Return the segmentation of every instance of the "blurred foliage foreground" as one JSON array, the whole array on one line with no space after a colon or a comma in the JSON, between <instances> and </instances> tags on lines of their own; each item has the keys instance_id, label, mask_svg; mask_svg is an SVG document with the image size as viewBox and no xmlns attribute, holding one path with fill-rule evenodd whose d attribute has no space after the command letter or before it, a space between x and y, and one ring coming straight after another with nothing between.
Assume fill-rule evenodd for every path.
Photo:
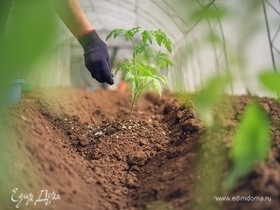
<instances>
[{"instance_id":1,"label":"blurred foliage foreground","mask_svg":"<svg viewBox=\"0 0 280 210\"><path fill-rule=\"evenodd\" d=\"M17 1L4 0L0 2L0 98L3 103L4 94L9 86L14 80L21 79L24 69L26 69L41 56L44 54L54 39L55 31L55 21L51 7L50 1L33 0ZM11 184L16 187L16 180L23 179L23 174L19 173L15 168L14 158L24 158L22 155L13 150L13 139L8 139L6 134L8 134L15 129L7 125L7 121L2 110L3 104L0 104L0 179L0 196L1 210L9 200L10 201L9 195L11 194Z\"/></svg>"},{"instance_id":2,"label":"blurred foliage foreground","mask_svg":"<svg viewBox=\"0 0 280 210\"><path fill-rule=\"evenodd\" d=\"M29 0L27 1L16 1L12 4L13 1L1 1L0 14L1 23L0 24L0 92L0 96L3 96L3 92L6 86L14 80L22 78L24 69L26 69L40 57L47 50L55 36L55 23L52 9L49 1L39 1Z\"/></svg>"}]
</instances>

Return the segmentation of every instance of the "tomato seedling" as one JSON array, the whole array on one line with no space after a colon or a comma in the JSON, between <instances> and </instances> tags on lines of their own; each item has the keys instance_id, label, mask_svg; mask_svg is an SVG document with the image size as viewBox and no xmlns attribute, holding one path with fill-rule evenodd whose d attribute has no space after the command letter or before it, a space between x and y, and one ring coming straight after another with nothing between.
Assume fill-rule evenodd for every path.
<instances>
[{"instance_id":1,"label":"tomato seedling","mask_svg":"<svg viewBox=\"0 0 280 210\"><path fill-rule=\"evenodd\" d=\"M156 91L160 96L162 93L162 85L167 85L166 77L161 71L167 71L171 65L173 65L167 53L160 50L158 48L163 47L170 53L172 52L172 44L170 40L163 31L158 29L153 31L149 30L143 30L139 27L135 27L128 30L120 29L116 29L109 33L105 40L111 39L111 37L115 38L121 35L125 36L125 40L131 42L132 46L132 59L126 59L117 67L116 74L120 71L124 71L126 73L124 79L130 84L131 88L132 95L131 100L131 105L130 118L133 111L135 105L145 89L150 89ZM153 44L155 39L158 49Z\"/></svg>"}]
</instances>

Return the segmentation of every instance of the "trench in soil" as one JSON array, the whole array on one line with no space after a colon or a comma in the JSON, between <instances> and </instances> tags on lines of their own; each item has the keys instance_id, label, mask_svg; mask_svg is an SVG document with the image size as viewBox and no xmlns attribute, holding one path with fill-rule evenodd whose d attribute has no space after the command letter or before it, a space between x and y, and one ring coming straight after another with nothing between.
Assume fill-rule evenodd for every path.
<instances>
[{"instance_id":1,"label":"trench in soil","mask_svg":"<svg viewBox=\"0 0 280 210\"><path fill-rule=\"evenodd\" d=\"M160 98L152 93L148 93L145 98L141 108L146 112L140 111L139 107L135 110L130 120L129 115L129 106L125 109L121 109L114 120L108 120L104 115L101 123L97 123L81 122L79 116L75 115L64 114L57 116L50 112L44 103L40 102L41 112L45 117L49 121L67 137L68 141L66 144L87 161L87 176L84 181L89 184L93 184L98 186L96 189L106 202L103 208L114 209L124 209L130 207L143 207L154 201L162 201L158 205L164 205L172 200L170 207L173 202L175 206L186 205L190 199L185 196L191 191L195 179L193 171L195 167L196 152L198 133L201 128L201 124L195 117L193 110L189 110L185 107L180 105L175 100L167 102L165 98ZM102 116L102 110L97 109L93 111L93 117L96 115ZM120 103L120 108L124 105Z\"/></svg>"},{"instance_id":2,"label":"trench in soil","mask_svg":"<svg viewBox=\"0 0 280 210\"><path fill-rule=\"evenodd\" d=\"M92 92L74 89L50 89L24 94L21 103L13 107L11 125L16 127L16 131L13 135L15 140L13 150L23 154L28 158L18 158L17 165L25 165L20 170L27 176L18 182L23 188L33 191L45 188L56 190L63 199L48 206L39 206L43 209L105 209L189 209L195 205L203 207L202 202L214 204L213 209L220 207L227 209L275 209L278 204L280 178L279 177L279 118L280 108L276 101L265 98L260 100L266 111L272 115L273 146L269 160L267 164L262 164L251 172L229 195L267 195L273 198L275 202L265 203L218 203L206 194L222 196L222 181L231 164L227 153L230 146L233 133L248 101L248 97L237 97L234 105L225 117L219 117L222 128L218 133L207 133L193 110L193 104L189 99L180 104L173 95L166 93L160 98L152 93L148 93L141 98L139 105L130 120L129 95L113 91L100 90ZM219 115L224 112L223 108L215 112ZM229 109L225 102L224 108ZM205 164L199 164L203 159ZM207 202L203 199L212 200Z\"/></svg>"}]
</instances>

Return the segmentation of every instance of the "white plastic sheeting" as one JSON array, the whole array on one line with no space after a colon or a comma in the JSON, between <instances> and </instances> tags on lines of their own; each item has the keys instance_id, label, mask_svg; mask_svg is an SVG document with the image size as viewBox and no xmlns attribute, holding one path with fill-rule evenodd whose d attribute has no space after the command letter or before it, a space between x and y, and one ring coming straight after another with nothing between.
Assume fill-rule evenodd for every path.
<instances>
[{"instance_id":1,"label":"white plastic sheeting","mask_svg":"<svg viewBox=\"0 0 280 210\"><path fill-rule=\"evenodd\" d=\"M173 43L173 52L171 56L175 66L170 70L169 78L170 86L173 90L179 90L196 91L211 75L232 74L237 78L233 86L233 92L238 94L245 93L248 89L253 93L259 93L263 90L257 83L257 75L258 71L271 66L271 58L262 6L254 10L245 10L250 2L255 3L255 0L249 0L245 2L242 0L218 0L214 1L210 0L80 0L81 5L87 16L102 38L105 39L106 35L112 30L116 28L122 28L127 29L138 26L144 29L148 29L153 30L160 29L166 33ZM96 85L95 83L82 79L90 76L83 65L82 52L79 44L62 23L60 42L56 47L53 60L51 70L46 71L46 74L50 72L63 72L63 78L69 71L70 77L78 77L80 76L78 86ZM219 12L221 8L225 8L228 13L227 17L221 19L193 19L189 17L195 9L209 5L212 1L211 8ZM112 53L112 46L117 46L120 48L117 55L117 59L120 60L127 56L131 55L129 44L122 40L108 40L109 52ZM271 28L275 35L280 22L279 20L280 12L270 8L269 13L269 18L272 23ZM264 0L268 3L275 6L275 8L280 9L279 0ZM71 79L64 79L65 82L57 85L67 85ZM210 36L215 38L214 43L206 39ZM68 52L69 61L66 62L66 56L65 52ZM62 57L64 63L60 62L60 57ZM64 56L59 56L60 50ZM64 69L69 65L71 69ZM65 63L70 64L65 66Z\"/></svg>"},{"instance_id":2,"label":"white plastic sheeting","mask_svg":"<svg viewBox=\"0 0 280 210\"><path fill-rule=\"evenodd\" d=\"M178 12L174 7L174 1L170 0L105 0L81 0L81 4L88 17L95 27L100 30L111 31L116 27L123 28L129 28L139 26L149 29L159 28L169 35L172 40L176 41L183 36L183 34L187 29L186 25Z\"/></svg>"},{"instance_id":3,"label":"white plastic sheeting","mask_svg":"<svg viewBox=\"0 0 280 210\"><path fill-rule=\"evenodd\" d=\"M101 33L103 38L112 30L116 28L122 28L127 29L138 26L147 29L153 30L160 29L166 33L173 43L173 53L171 56L175 66L170 72L170 83L173 88L180 89L194 90L201 84L202 80L203 68L215 65L221 66L215 62L216 57L210 58L209 53L205 51L204 55L200 54L200 46L199 42L200 36L204 36L204 32L203 26L196 30L192 28L197 24L195 20L188 20L188 15L191 11L191 7L204 6L197 3L202 1L186 1L186 2L178 0L120 0L81 0L81 4L87 16L97 30ZM225 63L224 58L221 56L222 52L218 52L219 63ZM190 46L196 48L196 52L186 52ZM223 40L220 36L221 42L219 51L223 50ZM120 50L119 54L124 57L128 55ZM221 36L220 29L219 27L216 27L217 33ZM122 42L118 44L127 48L126 43ZM207 61L203 64L200 60L206 57ZM108 46L113 43L115 45L114 41L109 41ZM204 1L206 6L210 1ZM186 69L184 75L182 69ZM225 70L226 66L223 66L223 70ZM203 32L198 34L197 31Z\"/></svg>"}]
</instances>

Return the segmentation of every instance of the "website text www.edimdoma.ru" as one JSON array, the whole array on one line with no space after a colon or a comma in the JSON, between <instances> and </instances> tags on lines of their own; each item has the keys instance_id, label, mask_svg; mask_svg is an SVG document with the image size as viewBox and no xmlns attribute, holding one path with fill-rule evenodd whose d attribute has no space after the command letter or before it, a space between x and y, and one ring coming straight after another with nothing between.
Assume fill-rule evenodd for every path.
<instances>
[{"instance_id":1,"label":"website text www.edimdoma.ru","mask_svg":"<svg viewBox=\"0 0 280 210\"><path fill-rule=\"evenodd\" d=\"M267 196L252 196L250 195L246 196L242 196L238 195L236 196L216 196L214 197L215 201L222 202L270 202L272 200L271 197Z\"/></svg>"}]
</instances>

